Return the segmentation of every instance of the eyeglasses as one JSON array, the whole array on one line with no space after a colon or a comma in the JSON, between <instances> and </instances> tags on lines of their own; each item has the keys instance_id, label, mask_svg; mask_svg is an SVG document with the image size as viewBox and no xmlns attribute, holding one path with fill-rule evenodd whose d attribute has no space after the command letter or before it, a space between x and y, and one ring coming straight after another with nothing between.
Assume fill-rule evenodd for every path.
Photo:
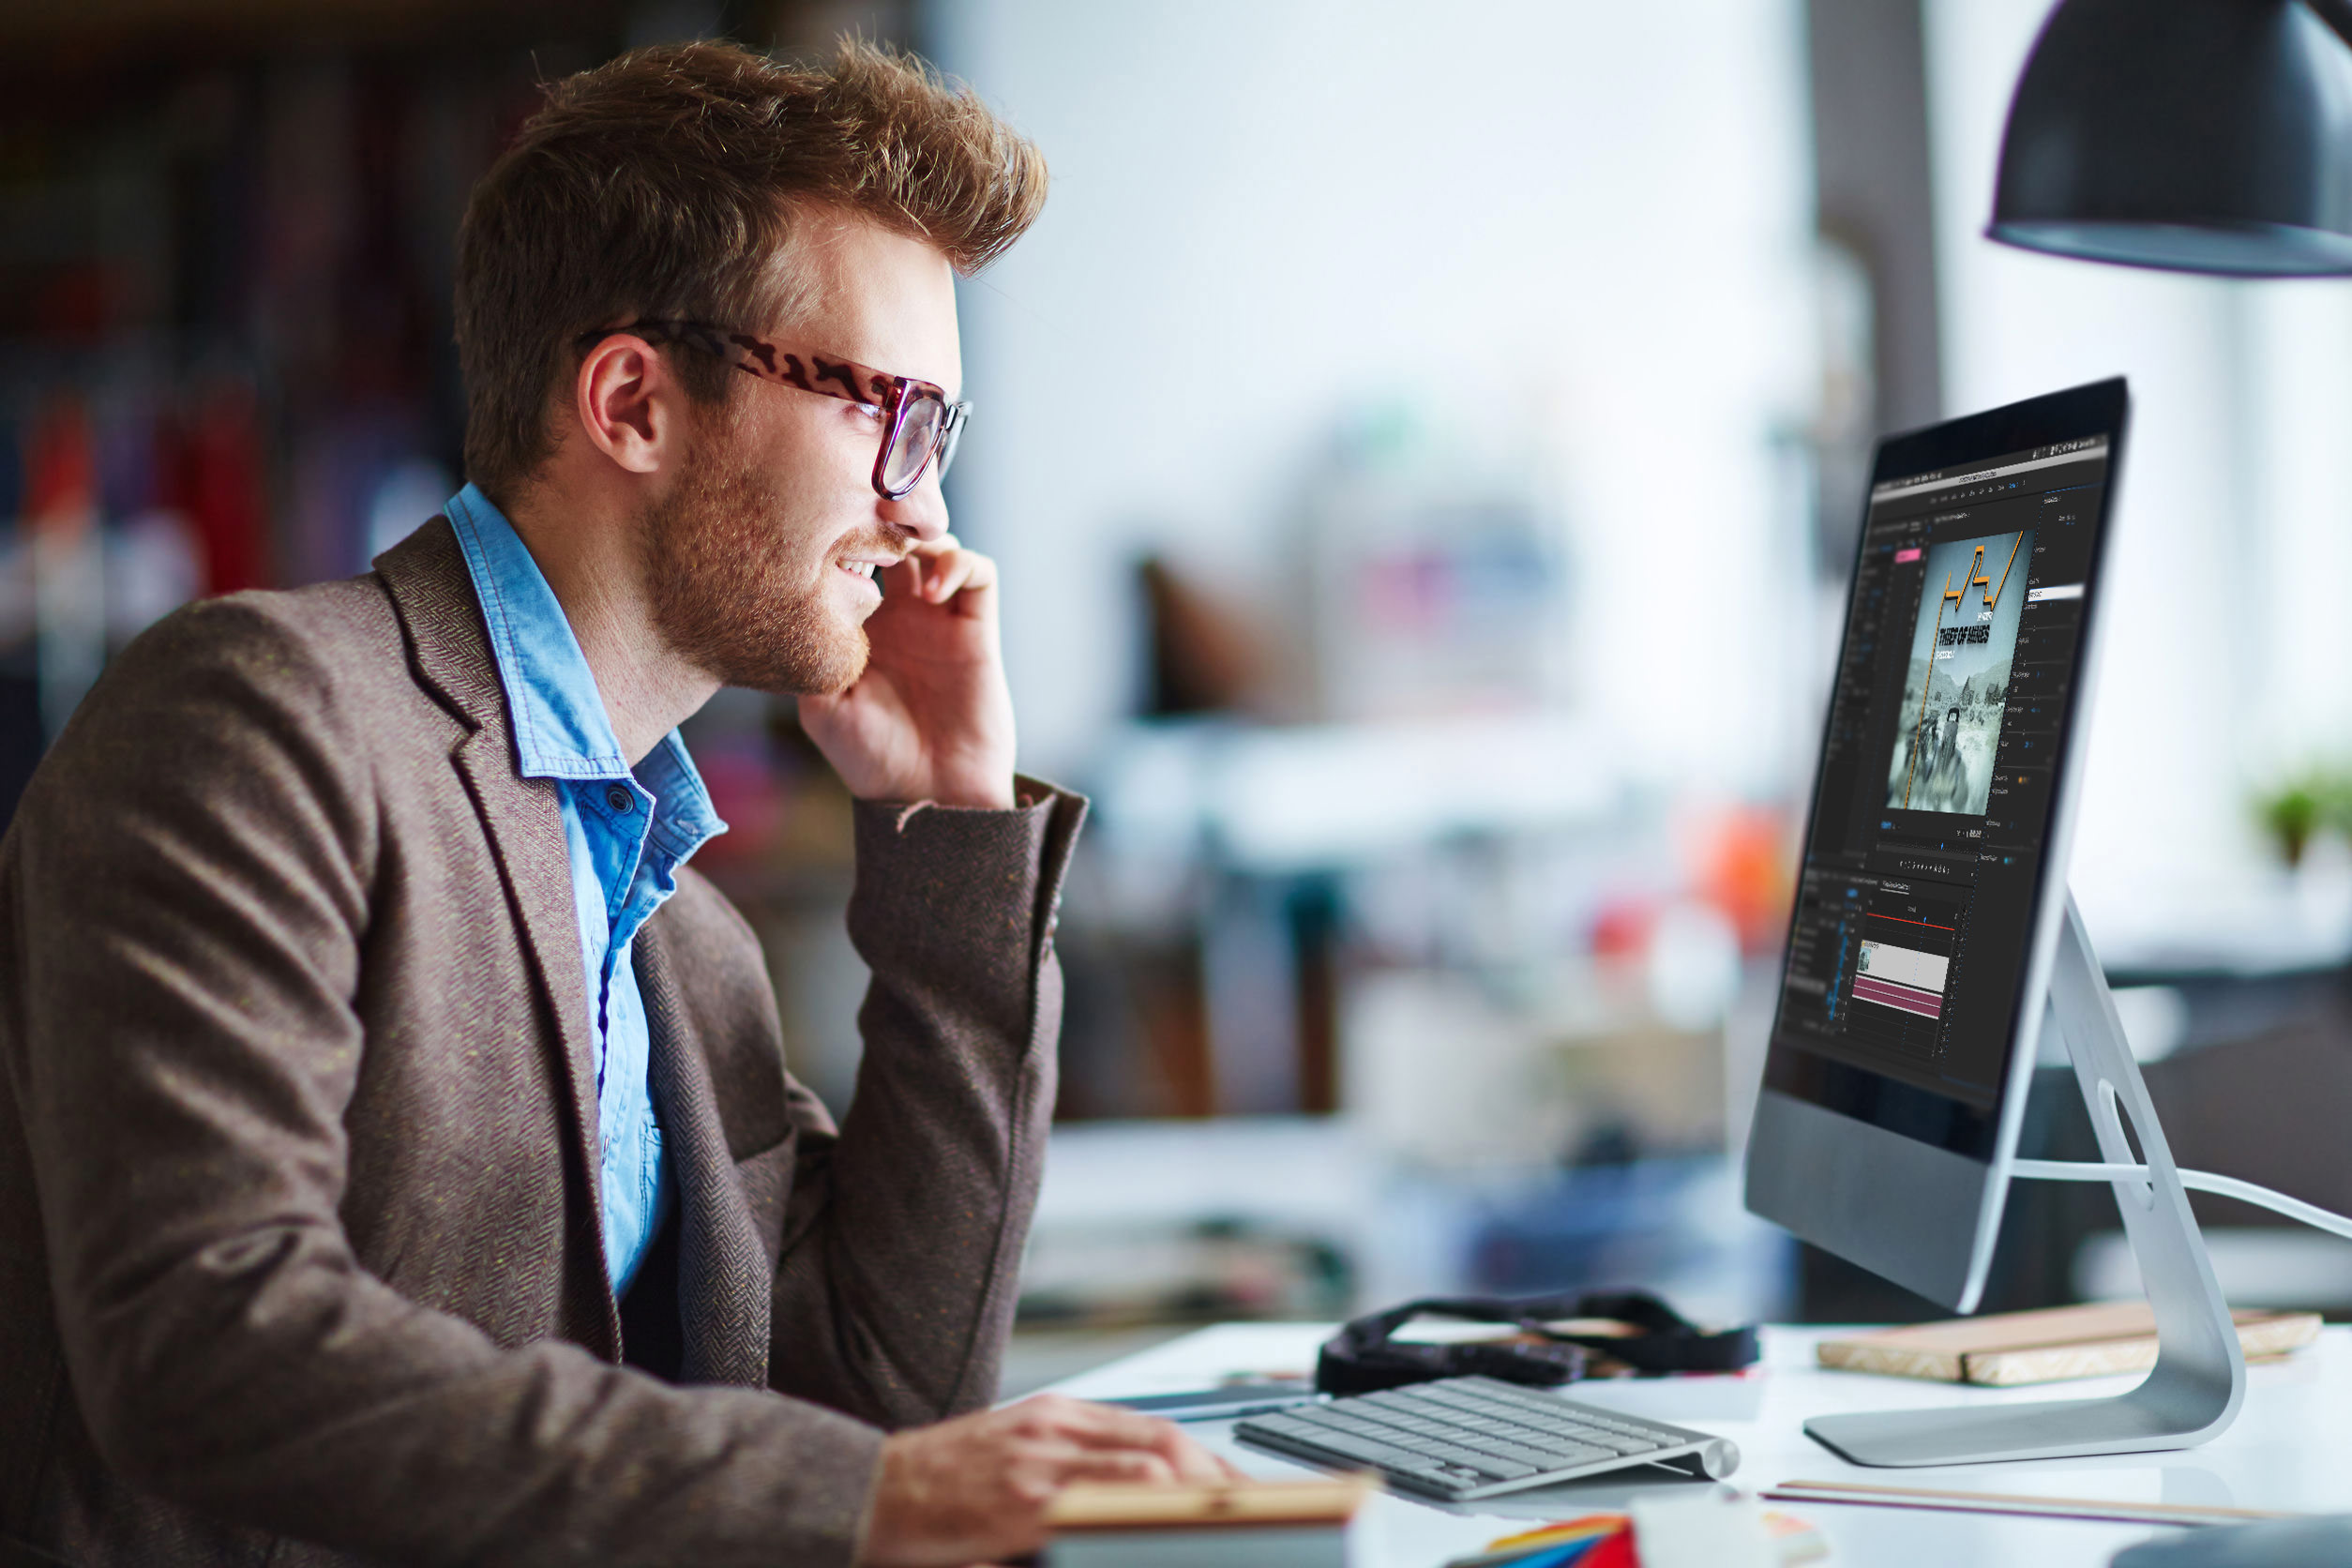
<instances>
[{"instance_id":1,"label":"eyeglasses","mask_svg":"<svg viewBox=\"0 0 2352 1568\"><path fill-rule=\"evenodd\" d=\"M583 350L610 336L625 332L681 342L727 360L745 372L793 388L854 403L883 426L871 478L872 488L885 499L898 500L914 490L934 460L942 479L952 461L972 406L969 401L951 402L941 385L830 356L789 353L767 339L704 323L678 320L647 320L582 334L575 342Z\"/></svg>"}]
</instances>

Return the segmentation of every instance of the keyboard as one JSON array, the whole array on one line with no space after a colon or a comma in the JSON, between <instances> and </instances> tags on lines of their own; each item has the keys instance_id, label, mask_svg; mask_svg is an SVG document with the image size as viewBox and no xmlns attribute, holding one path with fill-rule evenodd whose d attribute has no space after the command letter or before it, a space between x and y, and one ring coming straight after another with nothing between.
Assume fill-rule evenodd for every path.
<instances>
[{"instance_id":1,"label":"keyboard","mask_svg":"<svg viewBox=\"0 0 2352 1568\"><path fill-rule=\"evenodd\" d=\"M1738 1468L1738 1447L1727 1440L1589 1406L1543 1391L1484 1377L1462 1377L1331 1400L1241 1420L1234 1430L1243 1440L1290 1458L1337 1470L1376 1470L1396 1486L1452 1501L1467 1500L1647 1463L1666 1463L1696 1476L1721 1480Z\"/></svg>"}]
</instances>

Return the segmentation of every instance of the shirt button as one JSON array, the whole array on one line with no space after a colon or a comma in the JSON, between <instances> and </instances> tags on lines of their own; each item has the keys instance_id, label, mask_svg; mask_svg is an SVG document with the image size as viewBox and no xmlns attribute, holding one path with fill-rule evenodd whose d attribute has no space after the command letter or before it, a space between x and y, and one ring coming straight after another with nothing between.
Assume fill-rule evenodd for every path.
<instances>
[{"instance_id":1,"label":"shirt button","mask_svg":"<svg viewBox=\"0 0 2352 1568\"><path fill-rule=\"evenodd\" d=\"M607 798L611 808L617 812L626 813L634 809L635 803L634 796L625 788L617 784L609 789Z\"/></svg>"}]
</instances>

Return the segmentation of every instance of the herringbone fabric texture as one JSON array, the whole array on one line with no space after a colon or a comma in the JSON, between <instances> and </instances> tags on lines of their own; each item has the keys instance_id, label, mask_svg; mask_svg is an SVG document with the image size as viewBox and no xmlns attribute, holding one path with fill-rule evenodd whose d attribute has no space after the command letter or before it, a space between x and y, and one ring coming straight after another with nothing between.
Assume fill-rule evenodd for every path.
<instances>
[{"instance_id":1,"label":"herringbone fabric texture","mask_svg":"<svg viewBox=\"0 0 2352 1568\"><path fill-rule=\"evenodd\" d=\"M638 966L653 1026L655 1089L678 1169L676 1384L627 1366L600 1249L593 1072L565 841L550 785L518 776L502 693L454 537L437 519L354 580L204 602L166 619L118 658L44 761L0 851L0 1564L841 1564L852 1558L882 1429L971 1410L992 1395L1051 1102L1061 990L1049 943L1055 897L1084 804L1032 783L1018 812L860 806L852 937L872 970L858 1096L841 1131L784 1071L776 1005L749 927L694 873L640 937Z\"/></svg>"}]
</instances>

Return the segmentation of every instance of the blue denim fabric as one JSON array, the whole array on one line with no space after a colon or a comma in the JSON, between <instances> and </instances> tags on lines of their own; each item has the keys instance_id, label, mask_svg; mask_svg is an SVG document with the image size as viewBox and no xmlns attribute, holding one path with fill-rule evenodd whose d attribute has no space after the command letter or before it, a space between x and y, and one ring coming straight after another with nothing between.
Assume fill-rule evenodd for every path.
<instances>
[{"instance_id":1,"label":"blue denim fabric","mask_svg":"<svg viewBox=\"0 0 2352 1568\"><path fill-rule=\"evenodd\" d=\"M596 1071L605 1253L614 1295L626 1293L675 1198L651 1085L649 1026L630 957L633 936L676 887L676 871L707 839L725 829L678 734L673 730L632 770L622 753L592 673L562 607L527 548L499 509L470 484L446 507L480 601L512 717L520 772L556 780L572 878Z\"/></svg>"}]
</instances>

